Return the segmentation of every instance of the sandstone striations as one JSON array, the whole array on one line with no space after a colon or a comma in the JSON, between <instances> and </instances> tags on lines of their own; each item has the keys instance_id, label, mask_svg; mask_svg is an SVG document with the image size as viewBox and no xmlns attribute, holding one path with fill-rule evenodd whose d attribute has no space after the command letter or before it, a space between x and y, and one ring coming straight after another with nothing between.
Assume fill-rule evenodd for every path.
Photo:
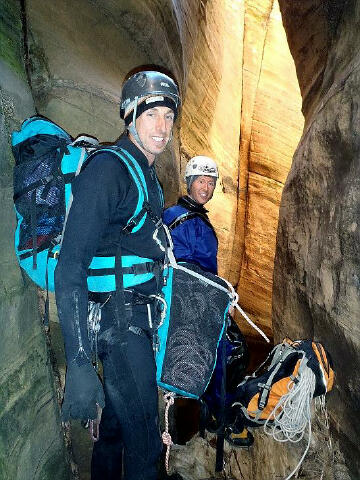
<instances>
[{"instance_id":1,"label":"sandstone striations","mask_svg":"<svg viewBox=\"0 0 360 480\"><path fill-rule=\"evenodd\" d=\"M233 270L230 276L232 282L239 282L238 291L241 304L266 331L271 334L271 306L273 261L275 246L278 211L283 185L290 167L293 153L302 131L303 119L300 111L301 103L294 66L288 49L277 2L246 2L245 15L243 85L240 150L239 155L240 168L238 206L236 229L236 239L233 246L231 266ZM244 331L252 333L247 326Z\"/></svg>"}]
</instances>

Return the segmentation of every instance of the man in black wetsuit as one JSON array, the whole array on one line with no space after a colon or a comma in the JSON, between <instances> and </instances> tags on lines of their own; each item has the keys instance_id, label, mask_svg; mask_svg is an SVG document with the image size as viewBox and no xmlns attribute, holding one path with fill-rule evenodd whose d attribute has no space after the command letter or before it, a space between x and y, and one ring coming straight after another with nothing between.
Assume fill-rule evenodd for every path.
<instances>
[{"instance_id":1,"label":"man in black wetsuit","mask_svg":"<svg viewBox=\"0 0 360 480\"><path fill-rule=\"evenodd\" d=\"M127 135L123 135L114 147L125 157L125 163L110 151L106 149L91 156L72 186L73 200L67 222L60 256L55 274L56 301L65 344L67 370L64 400L62 408L63 420L76 419L96 419L98 409L104 407L100 425L100 440L95 443L92 461L92 479L156 480L157 476L157 463L161 450L161 440L159 435L156 372L152 342L154 311L154 297L160 290L159 273L163 252L153 237L157 219L162 217L163 197L154 166L155 157L164 150L171 137L172 129L180 104L178 88L171 78L159 72L144 71L131 76L123 86L120 110L120 115L125 121ZM92 301L102 304L100 328L98 335L98 353L103 366L103 385L99 379L91 362L92 354L87 329L88 295ZM126 163L133 159L132 167L143 180L147 190L147 208L141 212L131 233L127 229L138 205L139 189ZM99 260L102 267L96 278L96 264ZM158 239L164 242L163 233L159 230Z\"/></svg>"}]
</instances>

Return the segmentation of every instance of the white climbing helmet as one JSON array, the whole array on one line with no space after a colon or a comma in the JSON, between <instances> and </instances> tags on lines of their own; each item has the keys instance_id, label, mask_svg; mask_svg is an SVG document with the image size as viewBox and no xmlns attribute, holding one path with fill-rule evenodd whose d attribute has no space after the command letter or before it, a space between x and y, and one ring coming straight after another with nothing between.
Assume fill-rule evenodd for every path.
<instances>
[{"instance_id":1,"label":"white climbing helmet","mask_svg":"<svg viewBox=\"0 0 360 480\"><path fill-rule=\"evenodd\" d=\"M217 166L214 160L209 157L205 156L196 156L189 160L186 166L184 179L186 180L189 176L202 175L210 176L218 178L219 176Z\"/></svg>"}]
</instances>

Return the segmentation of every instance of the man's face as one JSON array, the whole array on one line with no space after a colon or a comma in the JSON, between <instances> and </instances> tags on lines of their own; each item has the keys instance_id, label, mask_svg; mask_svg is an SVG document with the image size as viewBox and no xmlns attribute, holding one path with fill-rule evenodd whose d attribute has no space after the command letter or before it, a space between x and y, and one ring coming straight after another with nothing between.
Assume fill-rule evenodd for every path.
<instances>
[{"instance_id":1,"label":"man's face","mask_svg":"<svg viewBox=\"0 0 360 480\"><path fill-rule=\"evenodd\" d=\"M174 120L174 114L173 110L165 106L157 106L144 112L136 119L136 129L143 146L140 146L130 133L130 138L143 153L144 153L148 160L150 165L154 162L155 156L163 152L170 138Z\"/></svg>"},{"instance_id":2,"label":"man's face","mask_svg":"<svg viewBox=\"0 0 360 480\"><path fill-rule=\"evenodd\" d=\"M201 205L205 204L212 198L213 194L216 184L216 177L202 175L196 178L192 183L190 189L190 197L194 200Z\"/></svg>"}]
</instances>

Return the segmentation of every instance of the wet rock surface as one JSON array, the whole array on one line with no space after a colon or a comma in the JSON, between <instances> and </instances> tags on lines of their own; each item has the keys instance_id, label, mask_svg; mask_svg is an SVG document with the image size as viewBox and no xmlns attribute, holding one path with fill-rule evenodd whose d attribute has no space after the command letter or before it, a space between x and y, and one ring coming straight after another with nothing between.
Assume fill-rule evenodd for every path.
<instances>
[{"instance_id":1,"label":"wet rock surface","mask_svg":"<svg viewBox=\"0 0 360 480\"><path fill-rule=\"evenodd\" d=\"M0 307L1 330L0 345L0 479L5 480L34 478L41 480L53 478L64 480L70 478L67 455L63 441L53 377L49 362L49 351L39 315L37 289L21 273L17 265L13 245L13 234L15 226L15 218L13 208L12 169L14 161L11 154L10 139L11 132L20 125L23 119L33 114L35 110L22 59L23 55L21 13L20 4L16 2L2 2L1 8L0 103L0 166L1 170L0 189L1 206L0 239L1 254Z\"/></svg>"}]
</instances>

